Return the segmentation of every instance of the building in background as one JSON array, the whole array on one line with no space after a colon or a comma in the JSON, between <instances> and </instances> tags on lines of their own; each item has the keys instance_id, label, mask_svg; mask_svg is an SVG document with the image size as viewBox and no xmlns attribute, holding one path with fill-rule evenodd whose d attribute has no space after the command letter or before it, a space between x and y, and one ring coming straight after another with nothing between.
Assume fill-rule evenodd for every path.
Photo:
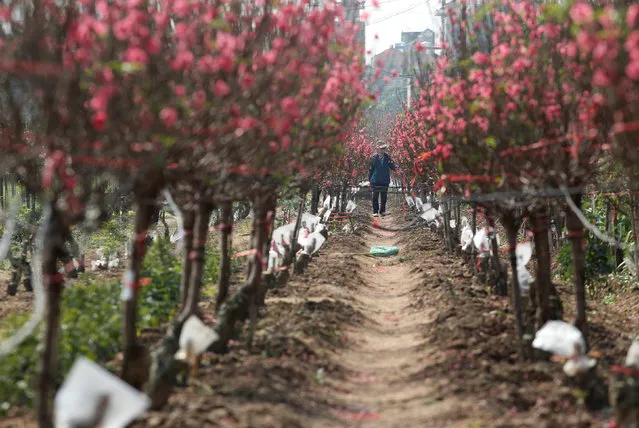
<instances>
[{"instance_id":1,"label":"building in background","mask_svg":"<svg viewBox=\"0 0 639 428\"><path fill-rule=\"evenodd\" d=\"M380 89L380 102L392 105L398 103L404 107L410 107L415 97L419 92L416 81L418 76L422 76L428 66L433 64L437 57L436 51L439 47L435 44L435 32L429 28L423 31L401 33L401 42L395 44L372 58L370 73L374 73L375 69L379 68L381 72L376 84L377 88ZM421 44L422 49L417 49L416 43ZM384 78L391 79L384 83Z\"/></svg>"}]
</instances>

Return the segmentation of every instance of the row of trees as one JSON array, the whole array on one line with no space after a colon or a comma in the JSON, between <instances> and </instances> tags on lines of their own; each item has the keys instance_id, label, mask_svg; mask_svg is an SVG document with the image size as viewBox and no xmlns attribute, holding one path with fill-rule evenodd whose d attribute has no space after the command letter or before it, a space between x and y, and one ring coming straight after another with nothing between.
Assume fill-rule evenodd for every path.
<instances>
[{"instance_id":1,"label":"row of trees","mask_svg":"<svg viewBox=\"0 0 639 428\"><path fill-rule=\"evenodd\" d=\"M207 1L157 0L135 1L45 1L13 2L1 8L2 87L1 91L2 171L16 173L32 194L38 195L47 209L42 230L42 272L47 301L45 339L37 398L39 426L51 426L51 390L55 372L59 311L65 281L57 269L72 228L80 224L96 229L110 206L105 187L116 181L121 194L130 195L135 205L135 222L127 270L123 279L123 379L138 389L145 388L159 406L167 399L166 388L183 321L197 313L209 221L213 208L220 209L221 253L217 326L219 337L210 350L224 352L237 322L246 319L251 309L262 301L267 288L262 279L278 195L283 187L298 186L306 193L315 172L334 159L328 155L336 149L342 129L355 119L360 105L369 98L362 82L361 47L355 43L353 24L344 21L342 9L333 0L314 7L307 1ZM180 212L184 238L181 309L165 339L152 353L151 378L148 371L149 351L138 342L136 324L141 267L147 234L164 189L168 189ZM254 214L246 281L234 295L229 297L230 261L228 239L233 225L232 202L250 201Z\"/></svg>"},{"instance_id":2,"label":"row of trees","mask_svg":"<svg viewBox=\"0 0 639 428\"><path fill-rule=\"evenodd\" d=\"M454 43L447 54L438 59L422 90L417 111L408 113L398 121L394 134L396 142L415 154L417 178L422 181L439 177L433 188L473 205L484 213L490 222L498 218L507 231L510 264L513 272L511 291L520 337L527 331L521 309L520 288L517 283L517 234L523 220L528 220L533 234L537 260L535 325L539 328L547 321L556 317L551 306L554 291L551 279L550 223L563 210L569 239L572 243L573 277L577 306L575 323L584 333L586 328L586 296L584 280L584 226L579 216L579 208L590 184L612 165L624 165L623 180L631 190L635 190L637 140L632 138L637 87L633 66L637 23L637 5L606 6L596 10L590 3L557 4L519 1L487 3L473 11L464 1L458 9L449 9ZM632 213L635 247L637 243L637 205L632 203ZM495 269L500 270L500 263L496 260Z\"/></svg>"},{"instance_id":3,"label":"row of trees","mask_svg":"<svg viewBox=\"0 0 639 428\"><path fill-rule=\"evenodd\" d=\"M612 244L624 257L619 241L604 236L589 224L581 209L587 198L604 190L628 201L633 235L627 254L635 253L632 271L637 272L639 235L637 111L639 96L639 5L628 2L539 2L530 0L483 2L473 8L466 0L448 10L452 43L430 69L420 70L417 81L421 88L418 107L399 118L392 137L414 163L414 179L442 193L442 232L448 249L453 251L461 239L460 204L469 204L474 209L470 237L476 236L476 219L478 211L485 218L490 244L481 249L484 256L491 252L494 292L511 297L522 357L533 358L533 338L548 321L562 318L562 306L552 281L551 257L554 246L550 228L566 229L572 252L572 275L576 304L575 326L587 337L585 236L590 232ZM623 425L636 419L636 382L630 377L611 381L611 399L618 408L617 422ZM521 268L517 247L522 225L531 233L537 263L534 283L530 284L529 299L522 299ZM585 355L588 349L570 349L567 355L579 362L580 387L588 393L587 403L596 396L597 382ZM506 289L506 272L499 259L500 252L495 229L498 220L506 231L511 287ZM616 213L606 213L606 230L614 230L618 221ZM588 205L594 214L597 206L595 197ZM571 340L566 337L555 337L557 344ZM637 374L631 366L621 372ZM550 324L544 335L559 324ZM629 355L626 365L636 364ZM454 230L449 219L456 219Z\"/></svg>"}]
</instances>

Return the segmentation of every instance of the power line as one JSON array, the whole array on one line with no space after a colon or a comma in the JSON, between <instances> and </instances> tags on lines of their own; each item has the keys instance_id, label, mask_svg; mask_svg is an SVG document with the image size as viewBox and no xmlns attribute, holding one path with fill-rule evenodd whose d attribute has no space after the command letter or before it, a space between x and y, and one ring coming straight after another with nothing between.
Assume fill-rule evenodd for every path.
<instances>
[{"instance_id":1,"label":"power line","mask_svg":"<svg viewBox=\"0 0 639 428\"><path fill-rule=\"evenodd\" d=\"M406 1L404 0L385 0L383 1L379 1L379 5L387 4L392 3L398 3L396 2ZM358 7L354 7L356 8L343 8L346 10L362 10ZM371 4L366 4L365 3L364 8L371 7L375 7ZM369 0L367 1L371 1L373 0Z\"/></svg>"},{"instance_id":2,"label":"power line","mask_svg":"<svg viewBox=\"0 0 639 428\"><path fill-rule=\"evenodd\" d=\"M380 19L376 21L371 23L367 23L366 26L370 26L384 21L397 16L405 13L416 8L425 4L428 4L429 0L427 0L423 2L418 4L415 4L411 6L406 9L396 13Z\"/></svg>"}]
</instances>

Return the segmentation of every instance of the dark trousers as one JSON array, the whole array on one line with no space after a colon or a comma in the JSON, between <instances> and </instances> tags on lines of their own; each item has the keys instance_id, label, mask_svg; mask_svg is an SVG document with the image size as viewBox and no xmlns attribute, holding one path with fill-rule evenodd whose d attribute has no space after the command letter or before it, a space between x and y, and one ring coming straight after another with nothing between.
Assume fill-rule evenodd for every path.
<instances>
[{"instance_id":1,"label":"dark trousers","mask_svg":"<svg viewBox=\"0 0 639 428\"><path fill-rule=\"evenodd\" d=\"M380 214L385 213L387 197L388 186L371 185L373 190L372 194L373 214L378 213ZM379 200L381 195L381 207Z\"/></svg>"}]
</instances>

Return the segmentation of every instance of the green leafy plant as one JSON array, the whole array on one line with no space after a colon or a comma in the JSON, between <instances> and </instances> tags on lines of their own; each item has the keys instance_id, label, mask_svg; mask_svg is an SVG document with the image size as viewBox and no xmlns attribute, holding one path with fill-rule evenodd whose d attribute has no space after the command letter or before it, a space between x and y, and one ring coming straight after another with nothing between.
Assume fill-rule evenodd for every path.
<instances>
[{"instance_id":1,"label":"green leafy plant","mask_svg":"<svg viewBox=\"0 0 639 428\"><path fill-rule=\"evenodd\" d=\"M105 256L114 256L122 250L124 242L127 242L132 230L132 226L126 217L116 216L112 216L109 220L104 223L97 232L92 235L88 246L92 248L102 248Z\"/></svg>"},{"instance_id":2,"label":"green leafy plant","mask_svg":"<svg viewBox=\"0 0 639 428\"><path fill-rule=\"evenodd\" d=\"M608 244L589 234L585 238L586 242L584 270L584 275L587 282L595 280L614 271L614 261ZM572 276L572 251L571 244L567 242L560 250L557 257L558 267L558 273L563 280L569 280Z\"/></svg>"},{"instance_id":3,"label":"green leafy plant","mask_svg":"<svg viewBox=\"0 0 639 428\"><path fill-rule=\"evenodd\" d=\"M612 304L616 302L617 296L617 295L613 293L605 296L603 300L606 305Z\"/></svg>"},{"instance_id":4,"label":"green leafy plant","mask_svg":"<svg viewBox=\"0 0 639 428\"><path fill-rule=\"evenodd\" d=\"M83 355L93 360L102 362L112 360L120 348L121 326L121 309L120 299L121 289L119 281L97 281L83 274L71 287L65 290L62 308L58 358L60 366L59 375L55 382L60 384L76 358ZM170 319L176 309L179 296L180 274L180 261L171 251L171 244L160 238L151 248L145 259L142 271L142 277L147 278L141 292L138 327L142 329L163 324ZM15 351L0 362L0 414L7 411L13 406L29 406L33 404L35 385L41 348L41 339L40 332L30 337ZM28 315L11 315L3 319L0 335L7 337L27 320Z\"/></svg>"}]
</instances>

